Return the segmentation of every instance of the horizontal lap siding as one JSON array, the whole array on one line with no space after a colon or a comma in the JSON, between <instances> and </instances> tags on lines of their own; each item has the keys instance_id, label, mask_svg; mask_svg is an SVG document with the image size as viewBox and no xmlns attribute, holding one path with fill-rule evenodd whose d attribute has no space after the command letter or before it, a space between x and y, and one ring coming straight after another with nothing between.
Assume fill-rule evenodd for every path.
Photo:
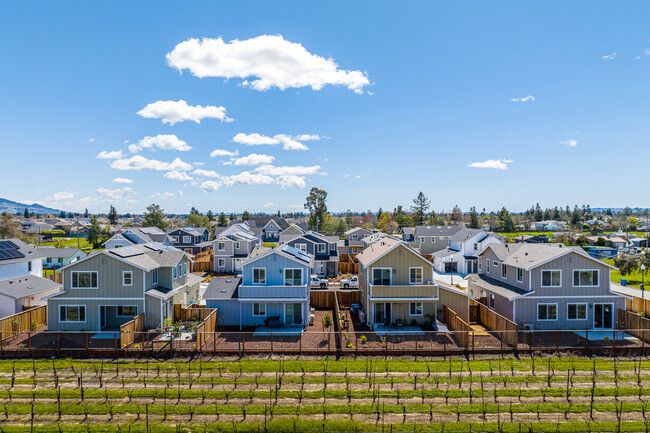
<instances>
[{"instance_id":1,"label":"horizontal lap siding","mask_svg":"<svg viewBox=\"0 0 650 433\"><path fill-rule=\"evenodd\" d=\"M405 246L400 245L389 253L375 262L371 264L367 271L369 280L372 281L372 268L391 268L397 271L391 274L391 281L392 285L409 285L409 267L423 267L423 284L427 284L427 281L432 281L432 264L426 260L409 251ZM400 296L396 291L395 296Z\"/></svg>"}]
</instances>

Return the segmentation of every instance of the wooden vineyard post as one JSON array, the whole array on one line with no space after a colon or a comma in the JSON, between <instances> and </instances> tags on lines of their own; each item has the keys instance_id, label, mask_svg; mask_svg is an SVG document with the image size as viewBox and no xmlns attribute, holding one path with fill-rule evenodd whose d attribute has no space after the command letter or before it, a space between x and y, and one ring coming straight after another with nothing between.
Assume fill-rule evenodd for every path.
<instances>
[{"instance_id":1,"label":"wooden vineyard post","mask_svg":"<svg viewBox=\"0 0 650 433\"><path fill-rule=\"evenodd\" d=\"M31 338L31 331L28 331L28 345L30 356L32 355Z\"/></svg>"},{"instance_id":2,"label":"wooden vineyard post","mask_svg":"<svg viewBox=\"0 0 650 433\"><path fill-rule=\"evenodd\" d=\"M242 353L245 353L245 333L242 333Z\"/></svg>"},{"instance_id":3,"label":"wooden vineyard post","mask_svg":"<svg viewBox=\"0 0 650 433\"><path fill-rule=\"evenodd\" d=\"M415 351L416 357L417 359L418 347L418 334L416 330L415 337Z\"/></svg>"},{"instance_id":4,"label":"wooden vineyard post","mask_svg":"<svg viewBox=\"0 0 650 433\"><path fill-rule=\"evenodd\" d=\"M299 338L299 353L302 354L302 333Z\"/></svg>"},{"instance_id":5,"label":"wooden vineyard post","mask_svg":"<svg viewBox=\"0 0 650 433\"><path fill-rule=\"evenodd\" d=\"M555 332L556 342L556 353L560 352L559 351L559 331L556 330Z\"/></svg>"},{"instance_id":6,"label":"wooden vineyard post","mask_svg":"<svg viewBox=\"0 0 650 433\"><path fill-rule=\"evenodd\" d=\"M588 351L589 347L588 340L589 342L588 337L588 332L590 331L586 330L585 333L585 351Z\"/></svg>"},{"instance_id":7,"label":"wooden vineyard post","mask_svg":"<svg viewBox=\"0 0 650 433\"><path fill-rule=\"evenodd\" d=\"M117 333L114 333L114 348L115 356L117 359Z\"/></svg>"},{"instance_id":8,"label":"wooden vineyard post","mask_svg":"<svg viewBox=\"0 0 650 433\"><path fill-rule=\"evenodd\" d=\"M60 356L60 332L57 332L57 356Z\"/></svg>"},{"instance_id":9,"label":"wooden vineyard post","mask_svg":"<svg viewBox=\"0 0 650 433\"><path fill-rule=\"evenodd\" d=\"M270 335L271 348L271 352L273 352L273 332L271 332Z\"/></svg>"},{"instance_id":10,"label":"wooden vineyard post","mask_svg":"<svg viewBox=\"0 0 650 433\"><path fill-rule=\"evenodd\" d=\"M142 351L144 357L145 345L145 334L143 333L141 333L142 339L141 337L142 343Z\"/></svg>"},{"instance_id":11,"label":"wooden vineyard post","mask_svg":"<svg viewBox=\"0 0 650 433\"><path fill-rule=\"evenodd\" d=\"M86 354L88 357L89 353L89 349L88 338L88 333L85 333L85 344Z\"/></svg>"}]
</instances>

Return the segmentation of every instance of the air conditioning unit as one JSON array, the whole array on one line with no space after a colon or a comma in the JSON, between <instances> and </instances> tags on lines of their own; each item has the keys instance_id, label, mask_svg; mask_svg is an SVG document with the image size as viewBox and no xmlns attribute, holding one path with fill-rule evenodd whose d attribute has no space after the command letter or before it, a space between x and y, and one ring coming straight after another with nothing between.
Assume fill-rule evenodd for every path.
<instances>
[{"instance_id":1,"label":"air conditioning unit","mask_svg":"<svg viewBox=\"0 0 650 433\"><path fill-rule=\"evenodd\" d=\"M520 325L522 331L533 331L533 324L529 323L524 323Z\"/></svg>"}]
</instances>

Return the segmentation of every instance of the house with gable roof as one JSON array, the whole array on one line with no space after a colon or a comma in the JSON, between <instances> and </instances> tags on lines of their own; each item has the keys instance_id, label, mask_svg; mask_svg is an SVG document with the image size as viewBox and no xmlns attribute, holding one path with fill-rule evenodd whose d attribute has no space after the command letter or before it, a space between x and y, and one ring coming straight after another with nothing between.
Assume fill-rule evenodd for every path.
<instances>
[{"instance_id":1,"label":"house with gable roof","mask_svg":"<svg viewBox=\"0 0 650 433\"><path fill-rule=\"evenodd\" d=\"M153 242L171 246L172 244L171 238L163 231L156 227L150 227L134 228L130 227L117 233L104 243L104 249L111 249L142 244Z\"/></svg>"},{"instance_id":2,"label":"house with gable roof","mask_svg":"<svg viewBox=\"0 0 650 433\"><path fill-rule=\"evenodd\" d=\"M469 229L465 228L457 232L449 238L449 246L432 254L432 259L435 271L442 273L458 273L463 274L476 273L478 270L478 259L477 254L481 251L488 245L496 243L504 243L504 239L500 236L480 229Z\"/></svg>"},{"instance_id":3,"label":"house with gable roof","mask_svg":"<svg viewBox=\"0 0 650 433\"><path fill-rule=\"evenodd\" d=\"M172 246L184 251L189 254L193 255L212 249L212 244L209 240L209 229L202 227L184 227L173 229L168 231L167 234L170 237Z\"/></svg>"},{"instance_id":4,"label":"house with gable roof","mask_svg":"<svg viewBox=\"0 0 650 433\"><path fill-rule=\"evenodd\" d=\"M281 245L285 244L295 248L314 257L314 264L313 269L316 274L326 276L336 276L338 273L338 264L339 260L338 245L339 238L336 236L326 236L314 231L310 231L301 235L281 235L279 240Z\"/></svg>"}]
</instances>

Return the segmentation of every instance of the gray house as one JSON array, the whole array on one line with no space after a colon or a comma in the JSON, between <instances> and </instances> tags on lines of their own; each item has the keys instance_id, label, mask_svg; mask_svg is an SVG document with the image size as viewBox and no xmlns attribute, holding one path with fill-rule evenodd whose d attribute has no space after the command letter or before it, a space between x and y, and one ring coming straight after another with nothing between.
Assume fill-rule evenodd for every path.
<instances>
[{"instance_id":1,"label":"gray house","mask_svg":"<svg viewBox=\"0 0 650 433\"><path fill-rule=\"evenodd\" d=\"M241 271L241 265L249 256L257 244L258 240L255 236L246 232L237 232L224 235L221 235L215 240L211 242L213 250L214 264L214 272L221 273L232 273Z\"/></svg>"},{"instance_id":2,"label":"gray house","mask_svg":"<svg viewBox=\"0 0 650 433\"><path fill-rule=\"evenodd\" d=\"M105 249L111 249L154 242L166 245L172 245L171 239L169 237L165 232L156 227L143 227L141 228L128 228L116 234L104 243Z\"/></svg>"},{"instance_id":3,"label":"gray house","mask_svg":"<svg viewBox=\"0 0 650 433\"><path fill-rule=\"evenodd\" d=\"M261 250L259 254L242 263L242 278L213 278L203 296L208 308L217 308L219 312L219 324L225 326L262 326L306 329L308 321L310 295L309 278L313 264L313 257L285 244L277 248Z\"/></svg>"},{"instance_id":4,"label":"gray house","mask_svg":"<svg viewBox=\"0 0 650 433\"><path fill-rule=\"evenodd\" d=\"M189 254L194 255L211 249L213 245L209 241L209 231L207 228L199 227L185 227L173 229L168 231L167 234L171 239L171 245Z\"/></svg>"},{"instance_id":5,"label":"gray house","mask_svg":"<svg viewBox=\"0 0 650 433\"><path fill-rule=\"evenodd\" d=\"M198 300L200 278L190 273L190 259L186 253L175 248L153 243L101 251L69 265L63 269L63 292L47 298L48 312L48 331L91 331L116 330L122 325L141 313L145 313L145 323L147 327L158 327L168 318L173 317L173 303L187 304Z\"/></svg>"},{"instance_id":6,"label":"gray house","mask_svg":"<svg viewBox=\"0 0 650 433\"><path fill-rule=\"evenodd\" d=\"M408 245L417 248L421 254L430 254L448 247L450 238L465 228L459 225L452 225L448 226L416 226L413 235L413 242Z\"/></svg>"},{"instance_id":7,"label":"gray house","mask_svg":"<svg viewBox=\"0 0 650 433\"><path fill-rule=\"evenodd\" d=\"M467 276L469 293L492 309L526 329L553 329L575 330L612 329L617 325L617 309L625 309L625 298L610 290L610 270L615 268L590 256L579 247L568 247L562 244L521 244L493 244L486 247L478 256L478 274Z\"/></svg>"},{"instance_id":8,"label":"gray house","mask_svg":"<svg viewBox=\"0 0 650 433\"><path fill-rule=\"evenodd\" d=\"M338 273L338 264L339 260L338 249L338 237L334 236L326 236L313 231L310 231L302 235L291 235L287 236L283 235L280 238L280 243L288 245L297 249L314 257L314 273L326 276L336 276Z\"/></svg>"}]
</instances>

